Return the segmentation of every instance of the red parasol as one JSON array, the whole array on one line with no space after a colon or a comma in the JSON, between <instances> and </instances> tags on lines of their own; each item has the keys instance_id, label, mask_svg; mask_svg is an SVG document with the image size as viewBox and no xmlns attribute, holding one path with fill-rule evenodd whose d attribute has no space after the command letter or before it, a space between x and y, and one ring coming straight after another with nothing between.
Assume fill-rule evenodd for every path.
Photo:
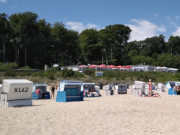
<instances>
[{"instance_id":1,"label":"red parasol","mask_svg":"<svg viewBox=\"0 0 180 135\"><path fill-rule=\"evenodd\" d=\"M133 67L127 66L123 67L129 69Z\"/></svg>"},{"instance_id":2,"label":"red parasol","mask_svg":"<svg viewBox=\"0 0 180 135\"><path fill-rule=\"evenodd\" d=\"M89 67L85 65L81 65L77 67L82 68Z\"/></svg>"},{"instance_id":3,"label":"red parasol","mask_svg":"<svg viewBox=\"0 0 180 135\"><path fill-rule=\"evenodd\" d=\"M125 68L123 66L119 65L117 66L115 67L117 68Z\"/></svg>"},{"instance_id":4,"label":"red parasol","mask_svg":"<svg viewBox=\"0 0 180 135\"><path fill-rule=\"evenodd\" d=\"M103 68L108 67L106 65L102 64L97 67Z\"/></svg>"},{"instance_id":5,"label":"red parasol","mask_svg":"<svg viewBox=\"0 0 180 135\"><path fill-rule=\"evenodd\" d=\"M89 68L95 68L99 66L96 65L90 65Z\"/></svg>"},{"instance_id":6,"label":"red parasol","mask_svg":"<svg viewBox=\"0 0 180 135\"><path fill-rule=\"evenodd\" d=\"M116 66L112 65L108 66L106 67L108 68L116 68Z\"/></svg>"}]
</instances>

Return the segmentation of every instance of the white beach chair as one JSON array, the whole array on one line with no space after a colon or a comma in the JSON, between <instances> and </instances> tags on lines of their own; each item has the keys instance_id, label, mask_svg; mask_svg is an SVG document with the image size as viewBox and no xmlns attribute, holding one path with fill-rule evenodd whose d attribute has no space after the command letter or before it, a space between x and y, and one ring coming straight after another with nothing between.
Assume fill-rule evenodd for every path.
<instances>
[{"instance_id":1,"label":"white beach chair","mask_svg":"<svg viewBox=\"0 0 180 135\"><path fill-rule=\"evenodd\" d=\"M165 85L161 83L158 83L157 86L157 91L160 92L165 92Z\"/></svg>"}]
</instances>

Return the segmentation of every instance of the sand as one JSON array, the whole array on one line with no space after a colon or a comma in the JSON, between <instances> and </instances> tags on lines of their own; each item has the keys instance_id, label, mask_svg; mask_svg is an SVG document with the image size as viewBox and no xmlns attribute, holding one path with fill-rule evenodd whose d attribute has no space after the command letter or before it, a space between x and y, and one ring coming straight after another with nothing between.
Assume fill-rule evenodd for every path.
<instances>
[{"instance_id":1,"label":"sand","mask_svg":"<svg viewBox=\"0 0 180 135\"><path fill-rule=\"evenodd\" d=\"M102 97L89 98L85 98L84 101L78 102L70 102L64 103L56 102L55 99L45 100L33 100L33 106L25 107L18 107L0 108L0 135L130 135L128 134L135 135L180 135L180 130L179 126L180 122L180 96L171 96L166 93L160 93L161 97L160 98L140 97L133 96L130 89L127 94L116 95L110 96L105 96L103 90L101 91Z\"/></svg>"}]
</instances>

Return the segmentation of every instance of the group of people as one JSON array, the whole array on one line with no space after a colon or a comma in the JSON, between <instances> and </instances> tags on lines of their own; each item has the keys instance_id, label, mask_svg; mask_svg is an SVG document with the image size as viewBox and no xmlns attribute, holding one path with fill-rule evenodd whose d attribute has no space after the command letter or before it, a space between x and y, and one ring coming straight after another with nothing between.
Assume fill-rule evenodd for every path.
<instances>
[{"instance_id":1,"label":"group of people","mask_svg":"<svg viewBox=\"0 0 180 135\"><path fill-rule=\"evenodd\" d=\"M88 97L93 96L101 96L100 91L95 89L95 86L94 85L90 85L86 84L85 86L84 84L84 96Z\"/></svg>"},{"instance_id":2,"label":"group of people","mask_svg":"<svg viewBox=\"0 0 180 135\"><path fill-rule=\"evenodd\" d=\"M147 83L149 86L149 88L148 95L146 96L151 97L159 97L161 96L157 93L152 91L153 85L151 79L149 79L149 82ZM88 95L93 96L91 95L101 96L101 94L95 90L95 87L92 87L88 89L85 85L84 90L85 88L85 93ZM53 83L50 88L51 90L51 98L54 98L55 90L57 87L58 86L54 84L56 83ZM180 92L180 86L175 86L174 89L175 90L178 92Z\"/></svg>"},{"instance_id":3,"label":"group of people","mask_svg":"<svg viewBox=\"0 0 180 135\"><path fill-rule=\"evenodd\" d=\"M84 95L89 96L101 96L100 91L96 90L95 87L96 86L90 85L90 87L86 87L89 85L85 85L84 87L84 91L86 94ZM52 83L51 88L50 86L51 92L51 98L54 98L55 91L57 88L59 86L54 84L56 83Z\"/></svg>"}]
</instances>

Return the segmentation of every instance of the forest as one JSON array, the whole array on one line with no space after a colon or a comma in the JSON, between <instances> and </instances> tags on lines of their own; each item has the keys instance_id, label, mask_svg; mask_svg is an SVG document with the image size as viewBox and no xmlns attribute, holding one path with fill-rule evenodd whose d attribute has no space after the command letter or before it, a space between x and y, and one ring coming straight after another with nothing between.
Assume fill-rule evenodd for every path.
<instances>
[{"instance_id":1,"label":"forest","mask_svg":"<svg viewBox=\"0 0 180 135\"><path fill-rule=\"evenodd\" d=\"M61 66L73 65L90 64L101 64L103 63L107 65L113 64L116 65L132 65L143 64L157 66L163 66L175 68L180 68L180 36L170 36L166 42L163 35L156 36L146 39L142 41L137 41L129 42L132 30L127 26L120 24L115 24L107 26L101 30L91 29L87 29L79 33L75 31L67 29L63 23L59 22L52 24L48 23L45 19L40 19L36 13L30 12L25 12L23 13L16 13L9 16L5 13L0 13L0 62L5 63L15 63L19 67L23 67L27 66L33 68L43 69L45 64L51 67L55 62Z\"/></svg>"}]
</instances>

